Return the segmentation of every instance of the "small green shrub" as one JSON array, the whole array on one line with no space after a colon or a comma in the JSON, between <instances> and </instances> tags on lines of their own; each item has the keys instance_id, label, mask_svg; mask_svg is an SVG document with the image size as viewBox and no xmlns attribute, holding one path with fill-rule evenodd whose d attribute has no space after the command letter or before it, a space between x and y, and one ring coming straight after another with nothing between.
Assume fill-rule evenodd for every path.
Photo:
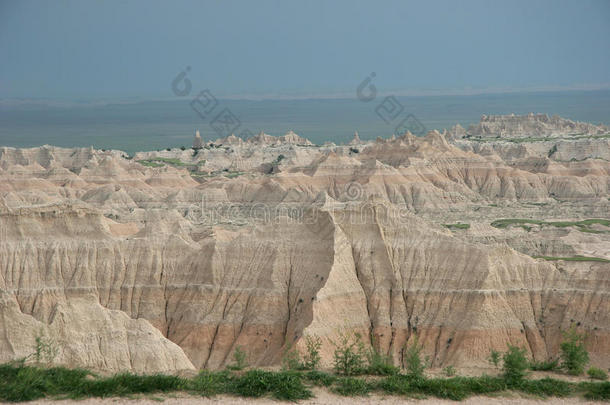
<instances>
[{"instance_id":1,"label":"small green shrub","mask_svg":"<svg viewBox=\"0 0 610 405\"><path fill-rule=\"evenodd\" d=\"M452 377L456 375L456 368L450 365L444 368L443 369L443 374L447 377Z\"/></svg>"},{"instance_id":2,"label":"small green shrub","mask_svg":"<svg viewBox=\"0 0 610 405\"><path fill-rule=\"evenodd\" d=\"M305 369L310 370L315 370L319 365L321 358L320 354L321 344L322 346L321 339L318 337L305 336L305 340L306 348L306 352L303 358L303 365Z\"/></svg>"},{"instance_id":3,"label":"small green shrub","mask_svg":"<svg viewBox=\"0 0 610 405\"><path fill-rule=\"evenodd\" d=\"M366 374L373 375L386 376L391 375L395 375L399 373L400 369L392 364L391 358L388 356L376 356L370 360L370 362L366 369Z\"/></svg>"},{"instance_id":4,"label":"small green shrub","mask_svg":"<svg viewBox=\"0 0 610 405\"><path fill-rule=\"evenodd\" d=\"M415 377L423 377L426 366L426 360L422 358L422 351L423 349L421 345L419 345L418 337L416 335L411 345L406 345L404 351L404 359L406 372L408 376Z\"/></svg>"},{"instance_id":5,"label":"small green shrub","mask_svg":"<svg viewBox=\"0 0 610 405\"><path fill-rule=\"evenodd\" d=\"M350 377L345 377L337 379L335 386L333 386L332 391L340 395L347 396L361 396L366 395L372 390L372 386L363 379Z\"/></svg>"},{"instance_id":6,"label":"small green shrub","mask_svg":"<svg viewBox=\"0 0 610 405\"><path fill-rule=\"evenodd\" d=\"M226 367L229 369L232 370L242 370L248 366L246 353L242 348L242 347L238 345L235 349L233 353L233 359L234 363Z\"/></svg>"},{"instance_id":7,"label":"small green shrub","mask_svg":"<svg viewBox=\"0 0 610 405\"><path fill-rule=\"evenodd\" d=\"M490 350L490 355L488 359L489 362L496 367L499 367L501 356L500 352L493 349Z\"/></svg>"},{"instance_id":8,"label":"small green shrub","mask_svg":"<svg viewBox=\"0 0 610 405\"><path fill-rule=\"evenodd\" d=\"M561 351L562 367L571 375L582 375L589 360L589 356L584 345L585 334L579 334L573 326L570 329L564 332L564 339L560 346Z\"/></svg>"},{"instance_id":9,"label":"small green shrub","mask_svg":"<svg viewBox=\"0 0 610 405\"><path fill-rule=\"evenodd\" d=\"M300 370L304 368L302 363L300 357L298 350L292 346L288 346L283 355L282 360L282 370Z\"/></svg>"},{"instance_id":10,"label":"small green shrub","mask_svg":"<svg viewBox=\"0 0 610 405\"><path fill-rule=\"evenodd\" d=\"M51 338L44 336L44 333L41 329L35 338L34 353L31 355L37 363L44 363L48 364L52 363L55 359L59 352L59 349L57 345Z\"/></svg>"},{"instance_id":11,"label":"small green shrub","mask_svg":"<svg viewBox=\"0 0 610 405\"><path fill-rule=\"evenodd\" d=\"M363 372L365 364L365 350L360 333L345 331L339 333L338 342L331 342L335 346L334 357L334 369L337 374L347 376L360 374Z\"/></svg>"},{"instance_id":12,"label":"small green shrub","mask_svg":"<svg viewBox=\"0 0 610 405\"><path fill-rule=\"evenodd\" d=\"M607 372L599 368L595 367L590 367L587 371L588 376L592 379L603 380L607 380L608 376Z\"/></svg>"},{"instance_id":13,"label":"small green shrub","mask_svg":"<svg viewBox=\"0 0 610 405\"><path fill-rule=\"evenodd\" d=\"M553 359L555 360L538 361L534 361L530 363L530 369L534 371L555 371L559 369L559 363L558 359Z\"/></svg>"},{"instance_id":14,"label":"small green shrub","mask_svg":"<svg viewBox=\"0 0 610 405\"><path fill-rule=\"evenodd\" d=\"M367 360L368 364L366 370L366 374L375 375L394 375L399 373L399 368L394 366L391 356L383 354L376 347L375 341L373 340L371 349L367 353Z\"/></svg>"},{"instance_id":15,"label":"small green shrub","mask_svg":"<svg viewBox=\"0 0 610 405\"><path fill-rule=\"evenodd\" d=\"M527 370L529 366L529 363L525 355L525 349L510 345L508 345L508 351L503 354L503 376L509 386L517 386L527 375Z\"/></svg>"}]
</instances>

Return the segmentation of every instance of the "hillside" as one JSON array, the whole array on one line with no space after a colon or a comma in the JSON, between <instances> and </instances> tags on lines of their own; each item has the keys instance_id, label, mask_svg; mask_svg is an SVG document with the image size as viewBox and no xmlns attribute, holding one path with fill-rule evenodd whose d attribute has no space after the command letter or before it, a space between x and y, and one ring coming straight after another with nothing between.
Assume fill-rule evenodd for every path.
<instances>
[{"instance_id":1,"label":"hillside","mask_svg":"<svg viewBox=\"0 0 610 405\"><path fill-rule=\"evenodd\" d=\"M402 361L404 343L418 335L433 366L485 367L491 349L504 350L507 343L523 346L536 361L557 356L562 331L573 325L585 333L593 365L610 368L610 136L603 127L556 118L527 116L493 119L487 117L467 131L460 127L416 137L409 133L369 142L356 139L349 145L325 144L319 147L292 132L278 138L262 133L245 141L235 136L208 142L200 149L141 152L132 157L122 152L48 146L26 149L0 147L0 340L0 363L29 355L40 333L58 343L57 363L106 371L169 372L226 366L237 345L246 349L251 365L277 365L286 347L303 345L303 336L315 335L323 338L322 363L331 364L333 347L329 342L344 328L357 330L397 361Z\"/></svg>"}]
</instances>

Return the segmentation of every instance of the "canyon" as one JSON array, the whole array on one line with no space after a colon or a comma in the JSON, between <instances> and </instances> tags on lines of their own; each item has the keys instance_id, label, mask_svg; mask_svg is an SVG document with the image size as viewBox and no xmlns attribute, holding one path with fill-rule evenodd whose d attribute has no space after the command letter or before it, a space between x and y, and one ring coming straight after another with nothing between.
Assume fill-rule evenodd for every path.
<instances>
[{"instance_id":1,"label":"canyon","mask_svg":"<svg viewBox=\"0 0 610 405\"><path fill-rule=\"evenodd\" d=\"M490 350L505 350L508 343L525 347L531 359L544 360L557 357L563 332L572 326L585 333L592 365L610 368L610 128L540 114L523 116L483 116L481 122L466 129L459 126L417 137L408 132L365 142L356 135L350 145L314 144L291 131L279 138L262 132L246 141L233 135L212 141L196 140L195 148L140 152L131 157L122 151L46 146L24 149L0 147L0 363L29 356L41 335L58 347L54 363L106 371L169 372L226 367L237 347L244 348L251 366L278 366L285 351L295 346L302 351L306 335L322 338L322 364L330 367L336 337L345 330L360 332L367 343L401 363L405 344L418 338L433 367L487 367Z\"/></svg>"}]
</instances>

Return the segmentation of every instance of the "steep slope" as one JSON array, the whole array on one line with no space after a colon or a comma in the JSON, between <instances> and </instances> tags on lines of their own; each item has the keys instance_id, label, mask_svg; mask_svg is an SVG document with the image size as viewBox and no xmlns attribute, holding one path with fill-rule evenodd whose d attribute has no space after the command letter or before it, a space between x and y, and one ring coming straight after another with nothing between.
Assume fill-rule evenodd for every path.
<instances>
[{"instance_id":1,"label":"steep slope","mask_svg":"<svg viewBox=\"0 0 610 405\"><path fill-rule=\"evenodd\" d=\"M587 333L587 345L595 365L610 366L610 262L610 226L603 225L609 211L610 164L605 160L588 156L593 149L581 140L552 140L559 145L551 156L541 142L479 142L432 131L422 138L406 135L364 143L356 137L352 146L313 146L294 133L277 138L262 133L246 143L233 136L196 151L141 152L130 160L122 152L44 147L27 149L0 148L0 362L31 354L37 335L44 334L60 348L55 362L106 370L167 371L227 365L237 345L246 349L251 365L277 365L286 347L303 344L303 335L323 337L323 363L332 361L332 341L343 328L356 330L400 362L404 343L418 335L434 365L484 366L490 349L503 350L508 342L525 346L537 361L557 354L561 331L572 325ZM503 228L491 225L501 218L530 220ZM599 220L585 227L574 224L591 217ZM560 256L548 262L531 256Z\"/></svg>"}]
</instances>

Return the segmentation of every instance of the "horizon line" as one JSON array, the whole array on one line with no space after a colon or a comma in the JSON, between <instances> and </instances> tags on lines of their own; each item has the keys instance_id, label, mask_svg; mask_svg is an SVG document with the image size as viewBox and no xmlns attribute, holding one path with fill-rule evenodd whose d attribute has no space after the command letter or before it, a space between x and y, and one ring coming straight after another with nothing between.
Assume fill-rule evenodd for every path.
<instances>
[{"instance_id":1,"label":"horizon line","mask_svg":"<svg viewBox=\"0 0 610 405\"><path fill-rule=\"evenodd\" d=\"M466 97L486 95L503 95L533 93L551 93L585 91L585 92L604 91L610 90L610 83L591 85L557 86L542 86L519 88L504 88L500 87L479 89L475 88L466 89L420 90L405 90L379 91L377 97L381 97L393 95L399 97L440 97L445 96ZM172 96L162 97L132 96L98 97L94 96L89 98L83 97L0 97L0 107L36 104L59 107L64 106L96 106L112 104L134 104L146 102L161 102L185 100L192 96L184 96L180 97ZM303 100L336 100L357 99L355 92L301 93L232 93L217 95L218 99L234 101L280 101Z\"/></svg>"}]
</instances>

